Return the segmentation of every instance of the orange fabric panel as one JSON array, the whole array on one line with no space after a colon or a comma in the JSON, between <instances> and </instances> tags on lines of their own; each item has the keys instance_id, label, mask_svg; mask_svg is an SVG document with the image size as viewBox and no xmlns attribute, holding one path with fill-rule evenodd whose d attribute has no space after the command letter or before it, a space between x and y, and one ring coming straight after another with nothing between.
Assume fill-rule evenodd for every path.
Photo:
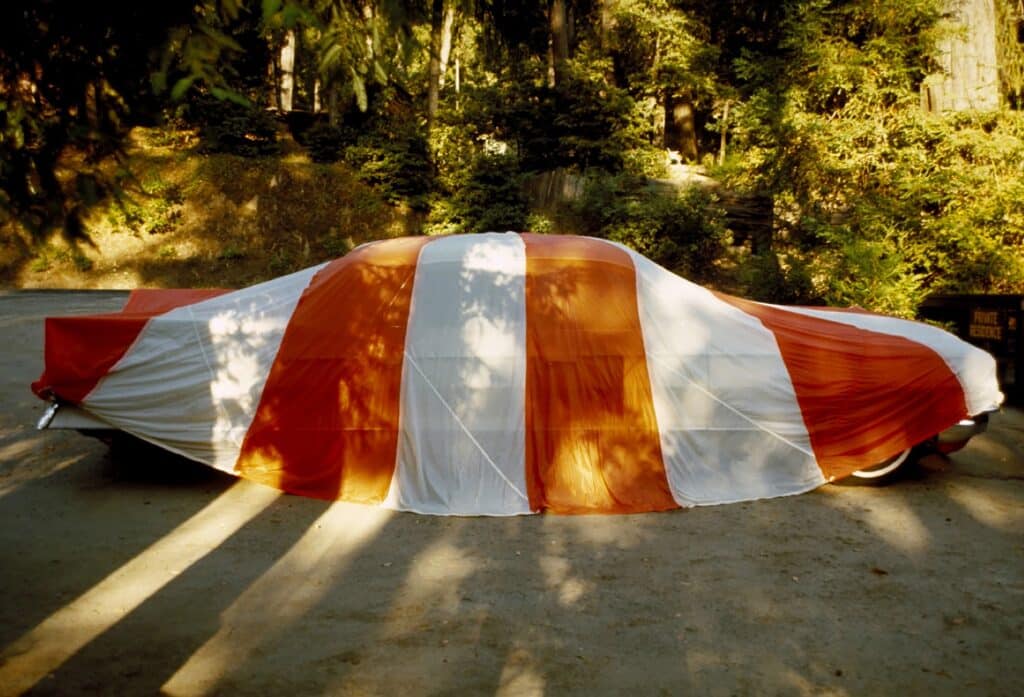
<instances>
[{"instance_id":1,"label":"orange fabric panel","mask_svg":"<svg viewBox=\"0 0 1024 697\"><path fill-rule=\"evenodd\" d=\"M136 289L131 291L129 298L121 312L141 312L155 314L160 314L179 307L197 303L232 291L224 289Z\"/></svg>"},{"instance_id":2,"label":"orange fabric panel","mask_svg":"<svg viewBox=\"0 0 1024 697\"><path fill-rule=\"evenodd\" d=\"M113 314L46 318L45 323L44 373L32 386L33 392L43 399L57 398L72 403L80 403L103 377L124 355L154 313L115 313Z\"/></svg>"},{"instance_id":3,"label":"orange fabric panel","mask_svg":"<svg viewBox=\"0 0 1024 697\"><path fill-rule=\"evenodd\" d=\"M527 325L526 461L528 493L532 510L547 508L558 513L633 512L678 508L670 492L664 467L638 313L635 271L627 253L611 245L587 239L524 234L527 262L525 289Z\"/></svg>"},{"instance_id":4,"label":"orange fabric panel","mask_svg":"<svg viewBox=\"0 0 1024 697\"><path fill-rule=\"evenodd\" d=\"M719 294L721 299L760 319L774 334L789 372L818 463L827 478L842 478L857 470L874 465L941 432L968 414L961 385L944 360L931 348L906 338L871 331Z\"/></svg>"},{"instance_id":5,"label":"orange fabric panel","mask_svg":"<svg viewBox=\"0 0 1024 697\"><path fill-rule=\"evenodd\" d=\"M243 476L289 492L319 498L379 504L387 494L396 463L401 379L407 323L418 253L429 237L395 240L359 248L318 272L301 298L289 323L235 468Z\"/></svg>"}]
</instances>

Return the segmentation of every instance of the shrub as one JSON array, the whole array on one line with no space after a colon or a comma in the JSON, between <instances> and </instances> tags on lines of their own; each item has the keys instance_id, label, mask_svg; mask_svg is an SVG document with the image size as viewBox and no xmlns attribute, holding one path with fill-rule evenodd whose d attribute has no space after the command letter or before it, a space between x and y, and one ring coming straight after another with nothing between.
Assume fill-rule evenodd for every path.
<instances>
[{"instance_id":1,"label":"shrub","mask_svg":"<svg viewBox=\"0 0 1024 697\"><path fill-rule=\"evenodd\" d=\"M318 163L332 163L341 159L344 153L344 147L352 142L350 135L341 129L324 122L320 122L314 125L304 133L304 143L308 150L312 161Z\"/></svg>"},{"instance_id":2,"label":"shrub","mask_svg":"<svg viewBox=\"0 0 1024 697\"><path fill-rule=\"evenodd\" d=\"M462 183L456 186L448 200L435 201L427 228L433 234L441 233L522 230L526 229L529 211L521 189L521 176L516 158L510 155L485 154L478 156L471 170L465 173Z\"/></svg>"},{"instance_id":3,"label":"shrub","mask_svg":"<svg viewBox=\"0 0 1024 697\"><path fill-rule=\"evenodd\" d=\"M767 251L747 258L740 266L739 277L745 296L759 301L783 304L800 304L807 305L820 304L821 300L814 289L811 276L805 263L797 257L790 256L782 257L774 251Z\"/></svg>"},{"instance_id":4,"label":"shrub","mask_svg":"<svg viewBox=\"0 0 1024 697\"><path fill-rule=\"evenodd\" d=\"M277 123L273 115L265 110L207 96L196 97L189 109L189 120L200 125L200 146L203 151L232 154L248 157L257 157L277 154L280 149L277 140Z\"/></svg>"},{"instance_id":5,"label":"shrub","mask_svg":"<svg viewBox=\"0 0 1024 697\"><path fill-rule=\"evenodd\" d=\"M368 133L358 138L356 142L344 150L344 160L355 170L360 180L378 188L390 203L404 202L415 208L426 208L427 196L434 186L426 139L414 129L396 129L385 131Z\"/></svg>"},{"instance_id":6,"label":"shrub","mask_svg":"<svg viewBox=\"0 0 1024 697\"><path fill-rule=\"evenodd\" d=\"M590 177L583 197L574 207L584 232L622 243L664 266L699 279L710 276L713 264L724 251L730 236L724 224L724 211L713 194L698 188L687 188L674 195L646 186L641 178L623 175L616 177L598 174Z\"/></svg>"}]
</instances>

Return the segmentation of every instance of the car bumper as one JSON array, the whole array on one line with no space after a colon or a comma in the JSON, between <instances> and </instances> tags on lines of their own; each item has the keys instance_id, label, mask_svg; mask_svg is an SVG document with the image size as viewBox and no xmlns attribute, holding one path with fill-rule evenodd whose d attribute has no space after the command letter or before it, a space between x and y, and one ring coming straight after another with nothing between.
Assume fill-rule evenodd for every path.
<instances>
[{"instance_id":1,"label":"car bumper","mask_svg":"<svg viewBox=\"0 0 1024 697\"><path fill-rule=\"evenodd\" d=\"M962 420L957 424L941 432L936 438L936 446L939 451L946 454L954 452L964 447L971 438L987 430L989 417L987 412Z\"/></svg>"}]
</instances>

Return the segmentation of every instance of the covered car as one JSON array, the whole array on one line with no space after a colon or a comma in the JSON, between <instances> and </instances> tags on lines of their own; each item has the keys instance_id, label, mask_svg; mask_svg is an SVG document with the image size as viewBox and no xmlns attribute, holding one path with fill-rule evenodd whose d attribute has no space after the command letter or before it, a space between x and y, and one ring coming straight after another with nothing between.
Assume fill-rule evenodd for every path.
<instances>
[{"instance_id":1,"label":"covered car","mask_svg":"<svg viewBox=\"0 0 1024 697\"><path fill-rule=\"evenodd\" d=\"M133 294L122 313L47 319L44 371L32 388L40 397L67 405L94 427L114 428L224 471L292 493L433 514L484 515L651 511L797 494L888 461L970 417L995 409L1002 402L992 356L933 326L854 310L780 307L723 295L685 280L629 249L606 240L556 235L490 233L386 240L361 246L343 258L238 291L149 291Z\"/></svg>"}]
</instances>

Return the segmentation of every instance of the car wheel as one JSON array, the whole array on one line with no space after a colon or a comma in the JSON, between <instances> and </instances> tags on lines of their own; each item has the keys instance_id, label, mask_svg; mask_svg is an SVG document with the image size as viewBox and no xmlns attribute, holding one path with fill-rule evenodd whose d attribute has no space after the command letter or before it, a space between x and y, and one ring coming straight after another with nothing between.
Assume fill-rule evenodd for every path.
<instances>
[{"instance_id":1,"label":"car wheel","mask_svg":"<svg viewBox=\"0 0 1024 697\"><path fill-rule=\"evenodd\" d=\"M877 481L889 476L902 466L907 460L913 448L909 448L874 466L853 472L852 476L860 479Z\"/></svg>"}]
</instances>

